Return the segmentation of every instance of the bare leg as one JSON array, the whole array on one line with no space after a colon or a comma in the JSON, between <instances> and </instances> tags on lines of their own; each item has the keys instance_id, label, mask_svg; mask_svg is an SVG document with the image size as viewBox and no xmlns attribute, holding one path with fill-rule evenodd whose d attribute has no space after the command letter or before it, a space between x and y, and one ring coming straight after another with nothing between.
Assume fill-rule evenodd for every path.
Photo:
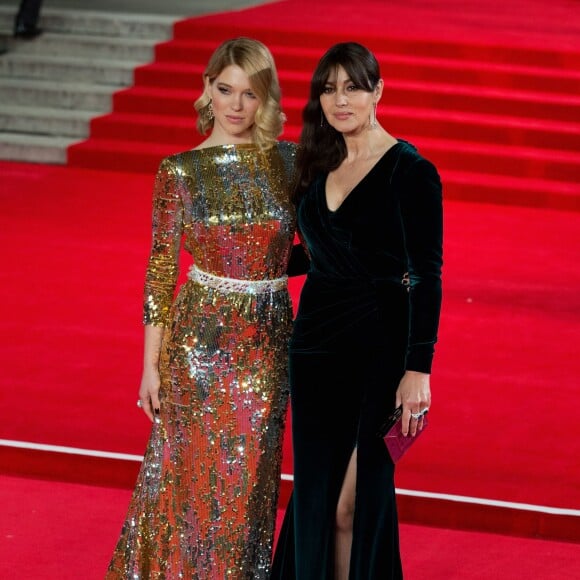
<instances>
[{"instance_id":1,"label":"bare leg","mask_svg":"<svg viewBox=\"0 0 580 580\"><path fill-rule=\"evenodd\" d=\"M349 462L338 501L336 516L335 541L335 580L348 580L349 574L353 528L353 524L355 505L356 481L357 472L356 467L357 450L355 448Z\"/></svg>"}]
</instances>

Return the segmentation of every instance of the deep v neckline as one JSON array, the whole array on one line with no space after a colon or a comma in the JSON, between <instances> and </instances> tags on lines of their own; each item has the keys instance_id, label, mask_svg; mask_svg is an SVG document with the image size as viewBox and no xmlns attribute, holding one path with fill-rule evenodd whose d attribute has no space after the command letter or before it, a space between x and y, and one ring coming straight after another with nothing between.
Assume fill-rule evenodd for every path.
<instances>
[{"instance_id":1,"label":"deep v neckline","mask_svg":"<svg viewBox=\"0 0 580 580\"><path fill-rule=\"evenodd\" d=\"M377 160L361 178L344 198L336 209L330 209L328 202L327 191L327 182L329 174L328 173L323 181L323 195L322 195L325 208L330 215L333 215L339 212L342 207L353 194L367 179L381 163L382 161L401 141L397 141L382 154Z\"/></svg>"}]
</instances>

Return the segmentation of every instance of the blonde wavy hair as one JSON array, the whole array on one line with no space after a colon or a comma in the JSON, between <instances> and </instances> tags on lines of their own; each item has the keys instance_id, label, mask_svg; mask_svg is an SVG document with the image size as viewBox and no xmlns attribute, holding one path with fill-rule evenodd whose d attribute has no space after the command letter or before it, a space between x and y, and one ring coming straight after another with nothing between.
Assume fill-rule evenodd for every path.
<instances>
[{"instance_id":1,"label":"blonde wavy hair","mask_svg":"<svg viewBox=\"0 0 580 580\"><path fill-rule=\"evenodd\" d=\"M261 147L265 147L272 144L277 138L281 134L285 117L281 108L281 92L273 56L267 47L262 43L254 39L243 37L238 37L224 42L213 53L203 74L204 85L207 78L211 84L227 66L235 65L241 68L248 76L253 91L260 101L255 117L255 121L252 131L253 141ZM198 113L197 129L203 135L213 128L214 120L210 118L209 107L212 99L206 89L193 105Z\"/></svg>"}]
</instances>

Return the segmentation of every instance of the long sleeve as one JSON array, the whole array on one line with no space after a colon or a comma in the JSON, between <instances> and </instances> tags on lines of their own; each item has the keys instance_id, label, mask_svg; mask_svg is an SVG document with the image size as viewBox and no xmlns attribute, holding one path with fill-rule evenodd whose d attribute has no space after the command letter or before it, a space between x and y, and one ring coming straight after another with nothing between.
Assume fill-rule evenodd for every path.
<instances>
[{"instance_id":1,"label":"long sleeve","mask_svg":"<svg viewBox=\"0 0 580 580\"><path fill-rule=\"evenodd\" d=\"M180 193L179 180L173 163L166 158L161 164L156 176L153 194L152 245L147 268L144 292L144 308L143 321L145 325L161 326L165 325L174 294L178 276L179 253L183 228L183 208Z\"/></svg>"},{"instance_id":2,"label":"long sleeve","mask_svg":"<svg viewBox=\"0 0 580 580\"><path fill-rule=\"evenodd\" d=\"M442 295L442 287L441 283L443 227L442 208L442 188L440 179L436 169L429 161L419 157L408 169L404 178L400 202L402 222L409 269L410 315L410 325L406 367L409 370L430 373L438 329Z\"/></svg>"}]
</instances>

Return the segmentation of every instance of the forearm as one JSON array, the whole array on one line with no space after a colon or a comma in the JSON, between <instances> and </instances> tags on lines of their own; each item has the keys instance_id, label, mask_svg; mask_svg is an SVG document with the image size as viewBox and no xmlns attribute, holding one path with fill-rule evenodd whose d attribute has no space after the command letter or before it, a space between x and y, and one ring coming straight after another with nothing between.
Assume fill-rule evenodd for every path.
<instances>
[{"instance_id":1,"label":"forearm","mask_svg":"<svg viewBox=\"0 0 580 580\"><path fill-rule=\"evenodd\" d=\"M430 374L435 345L437 339L442 295L440 278L434 276L429 280L424 280L411 289L410 304L410 327L406 369Z\"/></svg>"},{"instance_id":2,"label":"forearm","mask_svg":"<svg viewBox=\"0 0 580 580\"><path fill-rule=\"evenodd\" d=\"M144 373L152 371L158 372L159 359L163 334L164 328L160 326L146 325L144 333L144 365L143 367Z\"/></svg>"},{"instance_id":3,"label":"forearm","mask_svg":"<svg viewBox=\"0 0 580 580\"><path fill-rule=\"evenodd\" d=\"M144 364L143 371L139 393L139 398L143 410L150 420L154 422L154 416L159 414L160 405L159 396L160 383L159 366L159 362L162 339L164 328L161 326L146 325L144 335Z\"/></svg>"}]
</instances>

